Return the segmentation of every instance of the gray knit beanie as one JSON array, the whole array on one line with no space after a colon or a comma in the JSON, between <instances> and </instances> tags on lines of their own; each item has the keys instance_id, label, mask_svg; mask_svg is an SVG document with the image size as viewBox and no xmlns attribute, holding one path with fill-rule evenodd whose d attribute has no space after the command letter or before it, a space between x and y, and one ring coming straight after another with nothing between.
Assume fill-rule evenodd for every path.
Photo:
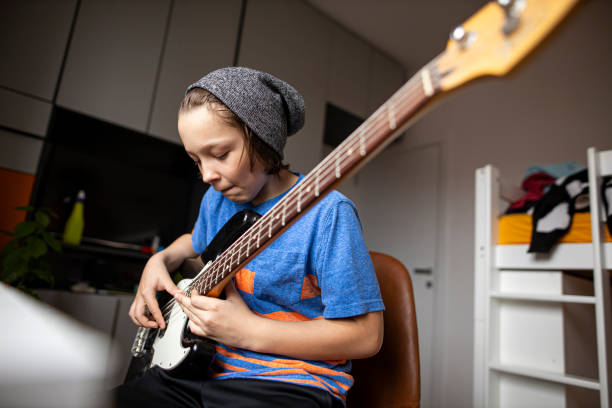
<instances>
[{"instance_id":1,"label":"gray knit beanie","mask_svg":"<svg viewBox=\"0 0 612 408\"><path fill-rule=\"evenodd\" d=\"M202 88L212 93L243 121L262 140L272 148L283 158L283 151L287 137L296 133L304 125L305 111L303 98L294 88L285 82L267 73L243 67L228 67L213 71L188 87L186 93L195 88Z\"/></svg>"}]
</instances>

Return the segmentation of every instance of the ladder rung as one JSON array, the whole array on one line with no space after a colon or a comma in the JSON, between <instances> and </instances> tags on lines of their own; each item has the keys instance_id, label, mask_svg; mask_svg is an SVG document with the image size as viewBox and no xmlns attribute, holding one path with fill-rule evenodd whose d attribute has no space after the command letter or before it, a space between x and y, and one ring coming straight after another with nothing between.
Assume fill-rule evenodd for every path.
<instances>
[{"instance_id":1,"label":"ladder rung","mask_svg":"<svg viewBox=\"0 0 612 408\"><path fill-rule=\"evenodd\" d=\"M536 294L516 293L495 291L490 293L490 297L494 299L517 300L522 300L544 302L573 303L595 304L595 296L563 295L554 295Z\"/></svg>"},{"instance_id":2,"label":"ladder rung","mask_svg":"<svg viewBox=\"0 0 612 408\"><path fill-rule=\"evenodd\" d=\"M600 390L600 385L598 381L586 377L582 377L551 372L549 371L497 363L490 363L489 368L496 371L506 373L548 381L585 388L597 390Z\"/></svg>"}]
</instances>

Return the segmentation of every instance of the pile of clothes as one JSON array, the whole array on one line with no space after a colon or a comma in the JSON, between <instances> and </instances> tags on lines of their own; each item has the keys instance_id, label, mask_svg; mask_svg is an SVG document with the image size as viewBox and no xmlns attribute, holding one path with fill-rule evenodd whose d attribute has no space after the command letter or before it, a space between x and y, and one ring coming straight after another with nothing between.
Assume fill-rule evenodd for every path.
<instances>
[{"instance_id":1,"label":"pile of clothes","mask_svg":"<svg viewBox=\"0 0 612 408\"><path fill-rule=\"evenodd\" d=\"M559 164L538 166L531 166L527 171L521 187L527 192L524 196L510 205L505 214L520 213L527 213L532 215L532 235L528 252L537 253L546 253L570 230L574 214L578 212L589 212L589 198L588 171L584 166L574 162L567 162ZM605 210L607 227L612 235L612 177L605 177L602 182L601 193Z\"/></svg>"}]
</instances>

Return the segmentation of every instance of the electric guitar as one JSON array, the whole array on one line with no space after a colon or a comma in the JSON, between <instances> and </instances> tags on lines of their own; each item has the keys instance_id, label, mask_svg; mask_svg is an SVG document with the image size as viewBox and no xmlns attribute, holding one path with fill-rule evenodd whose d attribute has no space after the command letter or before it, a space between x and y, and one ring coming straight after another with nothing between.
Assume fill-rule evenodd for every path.
<instances>
[{"instance_id":1,"label":"electric guitar","mask_svg":"<svg viewBox=\"0 0 612 408\"><path fill-rule=\"evenodd\" d=\"M263 216L253 213L238 213L222 229L200 257L203 267L194 279L181 281L178 287L188 295L195 289L209 296L218 297L233 275L255 257L324 196L372 158L404 130L436 100L462 85L476 78L489 75L503 76L530 52L563 18L578 0L499 0L486 5L462 25L453 30L446 49L417 73ZM139 328L132 350L133 358L127 377L132 377L155 365L179 375L205 370L214 357L214 344L189 332L188 319L173 298L161 307L167 324L166 330Z\"/></svg>"}]
</instances>

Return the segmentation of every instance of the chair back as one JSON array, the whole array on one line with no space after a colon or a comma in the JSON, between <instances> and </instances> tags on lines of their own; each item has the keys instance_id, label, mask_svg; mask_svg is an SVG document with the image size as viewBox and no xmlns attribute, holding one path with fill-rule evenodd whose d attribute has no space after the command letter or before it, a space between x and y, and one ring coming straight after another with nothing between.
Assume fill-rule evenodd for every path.
<instances>
[{"instance_id":1,"label":"chair back","mask_svg":"<svg viewBox=\"0 0 612 408\"><path fill-rule=\"evenodd\" d=\"M384 338L382 347L378 354L366 359L354 360L352 373L356 382L348 394L347 407L352 408L366 407L371 408L401 407L418 408L420 404L420 370L417 323L412 282L407 269L397 259L382 253L370 252L385 305L384 318Z\"/></svg>"}]
</instances>

